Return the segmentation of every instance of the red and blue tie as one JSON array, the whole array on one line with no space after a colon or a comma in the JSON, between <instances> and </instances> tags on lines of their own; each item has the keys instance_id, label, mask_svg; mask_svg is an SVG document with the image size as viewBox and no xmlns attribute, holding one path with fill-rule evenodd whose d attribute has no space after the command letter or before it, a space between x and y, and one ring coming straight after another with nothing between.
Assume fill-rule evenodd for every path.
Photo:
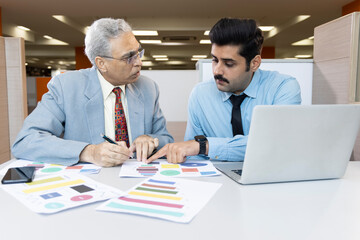
<instances>
[{"instance_id":1,"label":"red and blue tie","mask_svg":"<svg viewBox=\"0 0 360 240\"><path fill-rule=\"evenodd\" d=\"M122 104L121 97L121 88L119 87L112 89L116 96L115 109L115 137L116 141L125 141L127 145L128 148L129 146L129 139L128 135L127 126L124 109Z\"/></svg>"}]
</instances>

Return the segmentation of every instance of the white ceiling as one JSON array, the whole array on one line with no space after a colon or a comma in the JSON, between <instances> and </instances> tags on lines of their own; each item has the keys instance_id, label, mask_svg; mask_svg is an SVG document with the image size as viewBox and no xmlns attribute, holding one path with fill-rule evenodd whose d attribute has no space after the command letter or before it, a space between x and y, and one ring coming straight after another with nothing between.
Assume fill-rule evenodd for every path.
<instances>
[{"instance_id":1,"label":"white ceiling","mask_svg":"<svg viewBox=\"0 0 360 240\"><path fill-rule=\"evenodd\" d=\"M224 0L220 1L208 0L106 0L97 1L89 0L63 0L59 1L45 0L0 0L2 11L3 36L23 36L26 40L26 60L30 66L46 67L50 65L54 68L63 68L74 69L75 55L74 47L83 45L84 39L84 28L100 17L125 18L135 30L141 30L150 29L159 31L159 37L138 37L138 39L160 39L169 42L179 42L183 44L175 46L142 44L146 51L144 60L152 60L153 64L152 69L195 69L195 62L190 60L192 55L210 55L210 45L200 45L198 40L209 38L203 35L204 31L209 29L222 17L255 18L260 25L272 25L277 27L277 34L269 38L269 33L265 33L265 46L274 46L276 58L290 58L300 54L305 55L312 54L313 46L292 46L291 43L313 36L313 31L315 27L341 16L342 7L352 0L253 0ZM171 62L156 63L151 56L155 54L166 54ZM43 35L48 35L58 40L68 43L68 45L49 45L50 41L43 38ZM68 23L64 23L52 17L52 15L64 15ZM14 28L18 25L32 29L28 34ZM311 17L303 21L296 23L296 18L300 15L310 15Z\"/></svg>"}]
</instances>

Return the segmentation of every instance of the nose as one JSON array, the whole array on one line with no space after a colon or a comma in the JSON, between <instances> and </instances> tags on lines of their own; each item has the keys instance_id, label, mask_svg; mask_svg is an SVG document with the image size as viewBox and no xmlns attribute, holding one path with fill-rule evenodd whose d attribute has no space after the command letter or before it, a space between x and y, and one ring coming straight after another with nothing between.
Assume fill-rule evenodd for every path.
<instances>
[{"instance_id":1,"label":"nose","mask_svg":"<svg viewBox=\"0 0 360 240\"><path fill-rule=\"evenodd\" d=\"M140 55L137 55L137 56L134 63L135 66L142 66L142 61Z\"/></svg>"},{"instance_id":2,"label":"nose","mask_svg":"<svg viewBox=\"0 0 360 240\"><path fill-rule=\"evenodd\" d=\"M220 62L213 62L212 66L213 70L213 74L216 75L223 75L224 73L222 65Z\"/></svg>"}]
</instances>

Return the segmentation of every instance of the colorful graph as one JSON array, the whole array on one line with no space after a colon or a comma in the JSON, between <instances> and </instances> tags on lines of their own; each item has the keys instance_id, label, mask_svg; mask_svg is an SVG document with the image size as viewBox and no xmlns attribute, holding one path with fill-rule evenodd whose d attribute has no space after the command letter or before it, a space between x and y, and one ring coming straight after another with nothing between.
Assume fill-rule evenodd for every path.
<instances>
[{"instance_id":1,"label":"colorful graph","mask_svg":"<svg viewBox=\"0 0 360 240\"><path fill-rule=\"evenodd\" d=\"M159 177L153 177L146 180L128 191L126 196L124 196L109 200L96 209L103 211L121 212L160 218L177 222L190 222L191 220L201 209L214 194L221 185L216 183L200 182L188 180L162 177L158 176Z\"/></svg>"},{"instance_id":2,"label":"colorful graph","mask_svg":"<svg viewBox=\"0 0 360 240\"><path fill-rule=\"evenodd\" d=\"M190 177L211 176L220 175L220 174L210 161L192 162L191 161L180 164L171 164L164 160L158 160L149 164L145 164L141 162L135 161L128 161L123 164L120 173L120 177L148 177L162 175L160 176L181 177Z\"/></svg>"},{"instance_id":3,"label":"colorful graph","mask_svg":"<svg viewBox=\"0 0 360 240\"><path fill-rule=\"evenodd\" d=\"M40 162L36 162L24 160L16 160L0 171L0 174L5 174L8 168L13 167L33 166L37 168L36 169L35 176L44 175L54 174L73 173L92 174L96 174L100 172L101 168L101 167L91 164L83 163L72 166L66 166L54 164L48 164Z\"/></svg>"},{"instance_id":4,"label":"colorful graph","mask_svg":"<svg viewBox=\"0 0 360 240\"><path fill-rule=\"evenodd\" d=\"M9 185L3 185L3 189L8 192L36 213L55 213L67 209L98 201L104 200L118 196L120 196L124 193L116 189L97 182L80 174L68 174L70 175L44 176L46 177L36 178L33 182L28 183Z\"/></svg>"}]
</instances>

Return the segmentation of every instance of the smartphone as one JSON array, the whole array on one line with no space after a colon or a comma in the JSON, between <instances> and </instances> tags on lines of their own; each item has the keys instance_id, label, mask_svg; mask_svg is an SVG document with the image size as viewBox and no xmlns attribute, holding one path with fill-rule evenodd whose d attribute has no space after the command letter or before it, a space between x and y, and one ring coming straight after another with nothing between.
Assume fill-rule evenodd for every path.
<instances>
[{"instance_id":1,"label":"smartphone","mask_svg":"<svg viewBox=\"0 0 360 240\"><path fill-rule=\"evenodd\" d=\"M14 168L9 168L2 180L2 184L6 184L23 183L31 182L34 176L34 175L36 168L34 167L16 167Z\"/></svg>"}]
</instances>

